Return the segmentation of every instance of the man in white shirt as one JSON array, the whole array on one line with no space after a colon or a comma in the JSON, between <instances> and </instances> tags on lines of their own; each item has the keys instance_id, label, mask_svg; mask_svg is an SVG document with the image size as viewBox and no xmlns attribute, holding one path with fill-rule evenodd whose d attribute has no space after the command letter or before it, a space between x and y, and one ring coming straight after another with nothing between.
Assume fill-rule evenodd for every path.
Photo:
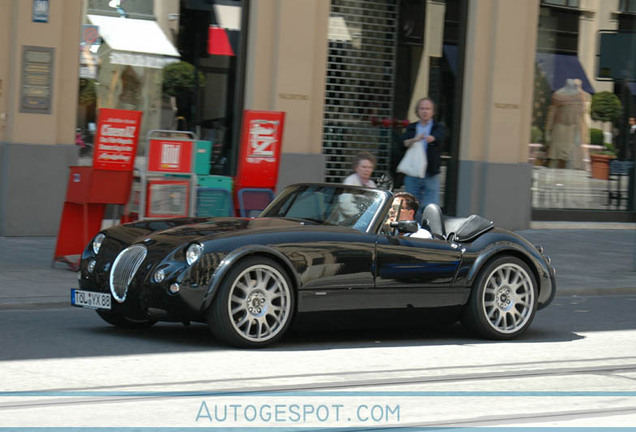
<instances>
[{"instance_id":1,"label":"man in white shirt","mask_svg":"<svg viewBox=\"0 0 636 432\"><path fill-rule=\"evenodd\" d=\"M419 203L415 196L407 192L399 192L394 197L391 209L389 211L389 217L387 223L388 225L392 222L406 220L415 220L415 215L419 207ZM413 233L399 234L402 235L414 238L432 238L431 232L423 228L417 223L418 227L417 231Z\"/></svg>"}]
</instances>

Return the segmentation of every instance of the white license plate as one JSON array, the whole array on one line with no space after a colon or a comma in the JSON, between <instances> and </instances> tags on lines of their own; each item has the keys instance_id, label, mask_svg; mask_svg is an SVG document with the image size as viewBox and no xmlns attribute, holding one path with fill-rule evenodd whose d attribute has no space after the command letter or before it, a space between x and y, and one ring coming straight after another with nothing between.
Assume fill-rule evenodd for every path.
<instances>
[{"instance_id":1,"label":"white license plate","mask_svg":"<svg viewBox=\"0 0 636 432\"><path fill-rule=\"evenodd\" d=\"M111 295L106 293L101 293L71 289L71 304L77 306L94 309L111 309Z\"/></svg>"}]
</instances>

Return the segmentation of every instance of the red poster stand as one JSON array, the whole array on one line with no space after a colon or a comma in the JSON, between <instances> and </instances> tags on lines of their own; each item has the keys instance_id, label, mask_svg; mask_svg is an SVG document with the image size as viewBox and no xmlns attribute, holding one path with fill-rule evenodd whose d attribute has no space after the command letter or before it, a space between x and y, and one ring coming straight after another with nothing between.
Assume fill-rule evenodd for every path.
<instances>
[{"instance_id":1,"label":"red poster stand","mask_svg":"<svg viewBox=\"0 0 636 432\"><path fill-rule=\"evenodd\" d=\"M142 113L138 111L132 111L108 109L101 109L93 154L93 166L71 166L66 197L61 218L53 261L63 262L69 265L72 270L77 270L78 261L68 258L73 255L80 255L91 238L100 231L106 204L124 205L128 202L133 178L133 171Z\"/></svg>"},{"instance_id":2,"label":"red poster stand","mask_svg":"<svg viewBox=\"0 0 636 432\"><path fill-rule=\"evenodd\" d=\"M235 207L239 217L244 204L240 202L239 197L241 190L248 190L255 198L259 207L263 207L274 194L278 178L285 114L284 112L259 111L245 110L243 118L239 156L234 193ZM265 200L257 193L259 189L264 192ZM263 210L255 208L252 210Z\"/></svg>"}]
</instances>

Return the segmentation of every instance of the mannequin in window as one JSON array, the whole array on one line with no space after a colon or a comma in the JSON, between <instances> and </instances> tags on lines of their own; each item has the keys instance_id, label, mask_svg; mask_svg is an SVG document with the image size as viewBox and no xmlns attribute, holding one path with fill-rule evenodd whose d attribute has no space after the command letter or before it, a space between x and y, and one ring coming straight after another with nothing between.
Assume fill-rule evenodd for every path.
<instances>
[{"instance_id":1,"label":"mannequin in window","mask_svg":"<svg viewBox=\"0 0 636 432\"><path fill-rule=\"evenodd\" d=\"M140 102L141 87L142 85L141 79L131 66L126 66L121 75L121 91L119 98L118 108L131 110L138 109Z\"/></svg>"},{"instance_id":2,"label":"mannequin in window","mask_svg":"<svg viewBox=\"0 0 636 432\"><path fill-rule=\"evenodd\" d=\"M589 95L580 88L580 80L567 79L565 86L555 91L552 97L552 103L549 108L546 123L547 156L549 160L549 166L553 168L582 168L582 158L581 145L588 134L588 129L585 115L587 110Z\"/></svg>"}]
</instances>

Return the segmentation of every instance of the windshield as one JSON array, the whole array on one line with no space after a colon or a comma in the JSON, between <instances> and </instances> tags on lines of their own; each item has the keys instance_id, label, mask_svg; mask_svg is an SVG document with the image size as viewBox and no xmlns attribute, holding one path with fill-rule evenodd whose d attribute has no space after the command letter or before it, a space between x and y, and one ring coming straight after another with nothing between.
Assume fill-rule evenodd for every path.
<instances>
[{"instance_id":1,"label":"windshield","mask_svg":"<svg viewBox=\"0 0 636 432\"><path fill-rule=\"evenodd\" d=\"M261 213L260 217L282 217L306 220L321 225L334 225L350 227L363 232L367 232L373 223L380 217L379 213L390 194L384 191L340 185L295 185L287 188Z\"/></svg>"}]
</instances>

